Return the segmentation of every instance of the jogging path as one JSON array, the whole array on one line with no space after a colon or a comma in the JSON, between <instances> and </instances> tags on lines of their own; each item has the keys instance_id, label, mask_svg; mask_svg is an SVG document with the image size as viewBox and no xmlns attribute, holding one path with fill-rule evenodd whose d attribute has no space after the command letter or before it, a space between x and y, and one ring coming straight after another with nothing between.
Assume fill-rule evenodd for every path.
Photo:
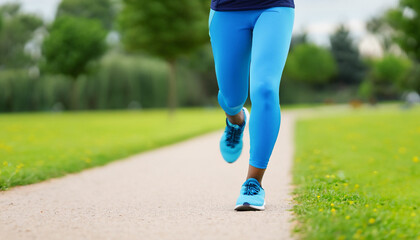
<instances>
[{"instance_id":1,"label":"jogging path","mask_svg":"<svg viewBox=\"0 0 420 240\"><path fill-rule=\"evenodd\" d=\"M233 210L240 188L246 177L249 155L249 136L247 130L244 137L244 148L241 158L235 163L230 165L224 162L219 151L219 141L222 131L218 131L179 143L144 153L100 167L27 186L17 187L0 193L0 239L8 240L23 239L183 239L291 239L291 210L292 205L291 188L291 169L293 154L294 113L283 111L280 133L262 185L266 191L266 210L262 212L237 212Z\"/></svg>"}]
</instances>

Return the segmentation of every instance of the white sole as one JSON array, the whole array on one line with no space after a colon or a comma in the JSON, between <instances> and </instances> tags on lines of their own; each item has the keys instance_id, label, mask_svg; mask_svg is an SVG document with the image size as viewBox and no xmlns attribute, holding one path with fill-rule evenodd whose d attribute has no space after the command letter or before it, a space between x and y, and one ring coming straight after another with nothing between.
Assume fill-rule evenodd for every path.
<instances>
[{"instance_id":1,"label":"white sole","mask_svg":"<svg viewBox=\"0 0 420 240\"><path fill-rule=\"evenodd\" d=\"M264 211L265 209L265 201L264 204L261 206L257 206L248 204L236 205L234 209L234 210L239 211Z\"/></svg>"}]
</instances>

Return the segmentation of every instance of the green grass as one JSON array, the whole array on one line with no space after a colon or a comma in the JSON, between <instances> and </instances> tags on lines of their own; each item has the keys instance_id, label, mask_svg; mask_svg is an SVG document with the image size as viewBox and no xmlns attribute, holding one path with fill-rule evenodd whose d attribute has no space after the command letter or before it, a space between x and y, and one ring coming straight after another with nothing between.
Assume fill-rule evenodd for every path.
<instances>
[{"instance_id":1,"label":"green grass","mask_svg":"<svg viewBox=\"0 0 420 240\"><path fill-rule=\"evenodd\" d=\"M181 109L176 112L175 117L170 120L166 110L124 111L60 113L0 114L0 189L4 190L12 186L28 184L74 172L87 168L100 165L140 152L156 148L224 127L224 113L220 110L192 109Z\"/></svg>"},{"instance_id":2,"label":"green grass","mask_svg":"<svg viewBox=\"0 0 420 240\"><path fill-rule=\"evenodd\" d=\"M420 239L420 107L409 110L401 110L395 107L380 110L370 109L353 110L351 114L342 113L338 116L329 115L322 118L302 119L297 123L296 136L296 150L294 171L294 182L297 186L295 190L295 198L296 204L293 210L299 223L295 230L302 239L373 239L377 240L390 239Z\"/></svg>"}]
</instances>

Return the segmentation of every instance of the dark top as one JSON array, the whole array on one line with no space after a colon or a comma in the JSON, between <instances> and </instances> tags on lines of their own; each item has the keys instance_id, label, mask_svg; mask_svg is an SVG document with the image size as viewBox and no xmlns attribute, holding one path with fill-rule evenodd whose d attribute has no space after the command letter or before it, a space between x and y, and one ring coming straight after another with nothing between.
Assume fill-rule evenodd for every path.
<instances>
[{"instance_id":1,"label":"dark top","mask_svg":"<svg viewBox=\"0 0 420 240\"><path fill-rule=\"evenodd\" d=\"M267 8L276 7L289 7L293 8L295 7L294 2L294 0L212 0L211 5L211 9L215 10L216 11L229 11L250 10L263 9Z\"/></svg>"}]
</instances>

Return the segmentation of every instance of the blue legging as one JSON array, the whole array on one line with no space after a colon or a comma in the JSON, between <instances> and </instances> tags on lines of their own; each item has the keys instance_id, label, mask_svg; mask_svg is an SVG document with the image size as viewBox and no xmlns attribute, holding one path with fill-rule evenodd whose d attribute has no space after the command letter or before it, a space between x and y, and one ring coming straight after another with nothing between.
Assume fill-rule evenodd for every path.
<instances>
[{"instance_id":1,"label":"blue legging","mask_svg":"<svg viewBox=\"0 0 420 240\"><path fill-rule=\"evenodd\" d=\"M294 9L285 7L276 7L268 9L239 11L210 11L209 22L209 31L215 63L216 74L219 88L218 97L219 104L228 115L235 115L240 112L248 96L248 82L250 78L250 96L252 107L249 123L250 131L250 159L249 164L254 167L262 169L266 168L278 135L281 117L280 113L279 92L280 82L290 45L294 19Z\"/></svg>"}]
</instances>

